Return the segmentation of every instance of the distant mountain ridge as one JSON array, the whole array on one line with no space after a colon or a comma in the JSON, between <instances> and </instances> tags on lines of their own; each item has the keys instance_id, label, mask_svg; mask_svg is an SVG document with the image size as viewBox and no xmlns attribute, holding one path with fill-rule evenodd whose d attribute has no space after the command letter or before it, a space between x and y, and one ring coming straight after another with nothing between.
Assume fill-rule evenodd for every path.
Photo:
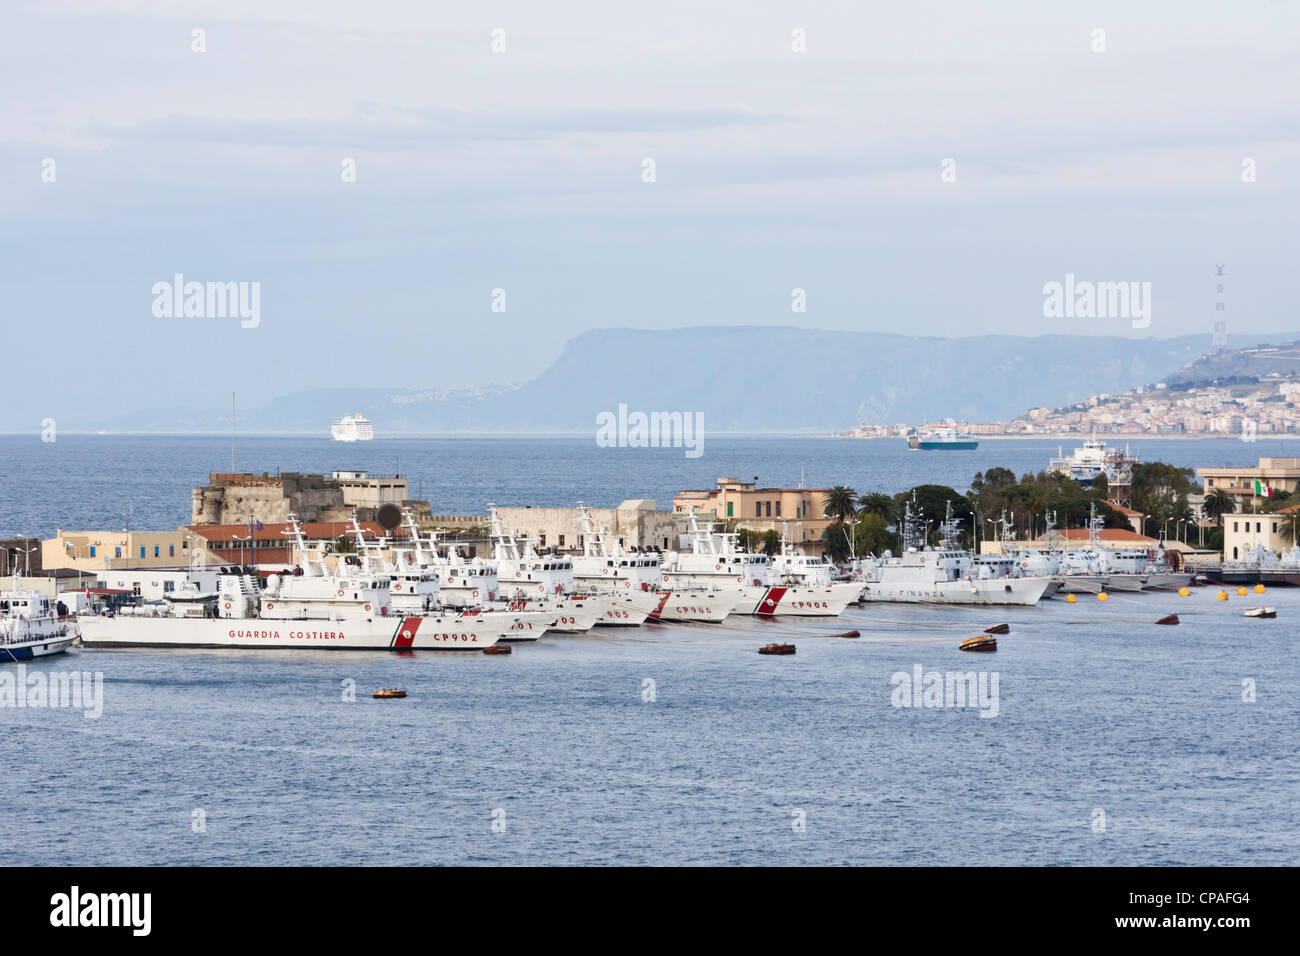
<instances>
[{"instance_id":1,"label":"distant mountain ridge","mask_svg":"<svg viewBox=\"0 0 1300 956\"><path fill-rule=\"evenodd\" d=\"M589 331L571 340L552 365L526 384L459 389L336 388L295 393L238 413L240 432L327 433L331 419L359 410L374 422L377 436L429 433L580 433L593 431L597 414L626 405L632 410L702 412L709 432L824 433L865 422L920 422L949 417L971 421L1010 420L1034 406L1060 407L1102 392L1115 393L1160 380L1199 359L1211 346L1210 334L1161 339L1068 335L944 338L777 327L714 326L667 330L606 329ZM71 427L120 431L222 431L229 428L229 410L159 409ZM1261 342L1258 334L1232 336L1240 344Z\"/></svg>"},{"instance_id":2,"label":"distant mountain ridge","mask_svg":"<svg viewBox=\"0 0 1300 956\"><path fill-rule=\"evenodd\" d=\"M1256 378L1272 375L1293 377L1300 374L1300 340L1274 344L1260 343L1253 346L1203 356L1167 377L1166 381L1169 385L1239 378Z\"/></svg>"}]
</instances>

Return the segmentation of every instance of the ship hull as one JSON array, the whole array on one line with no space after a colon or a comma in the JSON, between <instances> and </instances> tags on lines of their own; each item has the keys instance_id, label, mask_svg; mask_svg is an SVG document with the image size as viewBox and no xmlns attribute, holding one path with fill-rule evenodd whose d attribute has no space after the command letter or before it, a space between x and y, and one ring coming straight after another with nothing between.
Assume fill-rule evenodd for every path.
<instances>
[{"instance_id":1,"label":"ship hull","mask_svg":"<svg viewBox=\"0 0 1300 956\"><path fill-rule=\"evenodd\" d=\"M951 441L947 442L935 441L926 441L922 440L917 443L915 447L920 450L973 450L977 448L979 443L978 441Z\"/></svg>"},{"instance_id":2,"label":"ship hull","mask_svg":"<svg viewBox=\"0 0 1300 956\"><path fill-rule=\"evenodd\" d=\"M660 622L720 623L730 614L737 604L739 594L719 591L708 591L698 592L685 590L659 592L655 610L649 614L649 619Z\"/></svg>"},{"instance_id":3,"label":"ship hull","mask_svg":"<svg viewBox=\"0 0 1300 956\"><path fill-rule=\"evenodd\" d=\"M1211 569L1206 571L1206 581L1212 584L1237 586L1263 584L1267 586L1300 586L1300 571L1272 569Z\"/></svg>"},{"instance_id":4,"label":"ship hull","mask_svg":"<svg viewBox=\"0 0 1300 956\"><path fill-rule=\"evenodd\" d=\"M1057 579L1060 583L1060 592L1067 594L1094 594L1107 590L1109 575L1072 574L1059 575Z\"/></svg>"},{"instance_id":5,"label":"ship hull","mask_svg":"<svg viewBox=\"0 0 1300 956\"><path fill-rule=\"evenodd\" d=\"M1048 585L1047 578L1012 578L1012 579L941 581L931 583L893 582L888 580L868 582L863 598L866 602L916 603L971 605L1033 606L1041 599Z\"/></svg>"},{"instance_id":6,"label":"ship hull","mask_svg":"<svg viewBox=\"0 0 1300 956\"><path fill-rule=\"evenodd\" d=\"M1109 576L1107 590L1117 592L1140 592L1146 584L1146 578L1140 575L1116 573Z\"/></svg>"},{"instance_id":7,"label":"ship hull","mask_svg":"<svg viewBox=\"0 0 1300 956\"><path fill-rule=\"evenodd\" d=\"M81 638L74 636L69 636L48 639L15 645L0 645L0 664L16 661L32 660L36 658L61 654L77 644Z\"/></svg>"},{"instance_id":8,"label":"ship hull","mask_svg":"<svg viewBox=\"0 0 1300 956\"><path fill-rule=\"evenodd\" d=\"M610 626L629 627L644 624L659 606L660 594L635 590L627 592L599 591L590 598L601 612L595 626Z\"/></svg>"},{"instance_id":9,"label":"ship hull","mask_svg":"<svg viewBox=\"0 0 1300 956\"><path fill-rule=\"evenodd\" d=\"M1174 590L1191 585L1194 576L1190 573L1178 572L1152 572L1147 575L1146 588L1154 590Z\"/></svg>"},{"instance_id":10,"label":"ship hull","mask_svg":"<svg viewBox=\"0 0 1300 956\"><path fill-rule=\"evenodd\" d=\"M458 615L454 619L462 622L477 621L483 629L500 634L500 640L507 642L529 642L539 640L546 631L551 629L559 614L553 611L509 610L476 610L472 609Z\"/></svg>"},{"instance_id":11,"label":"ship hull","mask_svg":"<svg viewBox=\"0 0 1300 956\"><path fill-rule=\"evenodd\" d=\"M413 617L332 621L300 620L150 618L126 615L114 617L88 616L79 619L83 643L88 647L135 647L139 646L217 648L384 650L474 650L495 645L501 636L497 624L456 617Z\"/></svg>"},{"instance_id":12,"label":"ship hull","mask_svg":"<svg viewBox=\"0 0 1300 956\"><path fill-rule=\"evenodd\" d=\"M754 615L763 617L798 616L833 617L841 615L849 603L857 601L862 592L861 585L851 583L815 586L797 586L741 587L739 600L732 613Z\"/></svg>"}]
</instances>

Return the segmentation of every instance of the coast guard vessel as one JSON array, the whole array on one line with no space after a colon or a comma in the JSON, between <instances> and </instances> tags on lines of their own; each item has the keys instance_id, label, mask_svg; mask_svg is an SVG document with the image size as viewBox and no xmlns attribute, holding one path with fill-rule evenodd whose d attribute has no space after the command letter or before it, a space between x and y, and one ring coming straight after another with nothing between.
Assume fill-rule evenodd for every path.
<instances>
[{"instance_id":1,"label":"coast guard vessel","mask_svg":"<svg viewBox=\"0 0 1300 956\"><path fill-rule=\"evenodd\" d=\"M318 551L308 550L297 517L291 514L286 534L294 537L302 561L291 573L270 575L263 584L254 573L220 574L216 591L206 594L187 593L176 600L164 599L162 608L126 608L112 614L83 615L78 618L83 641L88 646L136 646L417 650L422 649L473 650L491 646L511 632L512 620L485 619L448 612L437 614L393 614L390 576L355 567L328 568Z\"/></svg>"},{"instance_id":2,"label":"coast guard vessel","mask_svg":"<svg viewBox=\"0 0 1300 956\"><path fill-rule=\"evenodd\" d=\"M0 592L0 664L62 653L80 642L81 636L75 619L62 619L48 597L34 590L22 590L19 585L19 579L15 576L12 589Z\"/></svg>"}]
</instances>

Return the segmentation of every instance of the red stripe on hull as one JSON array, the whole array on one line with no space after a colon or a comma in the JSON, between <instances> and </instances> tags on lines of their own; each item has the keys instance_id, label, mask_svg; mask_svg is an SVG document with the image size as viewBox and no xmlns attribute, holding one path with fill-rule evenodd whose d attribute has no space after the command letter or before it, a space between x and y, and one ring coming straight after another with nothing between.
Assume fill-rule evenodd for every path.
<instances>
[{"instance_id":1,"label":"red stripe on hull","mask_svg":"<svg viewBox=\"0 0 1300 956\"><path fill-rule=\"evenodd\" d=\"M409 648L413 645L415 637L423 618L419 617L409 617L402 620L392 646L396 648Z\"/></svg>"},{"instance_id":2,"label":"red stripe on hull","mask_svg":"<svg viewBox=\"0 0 1300 956\"><path fill-rule=\"evenodd\" d=\"M655 609L649 616L652 619L658 620L663 609L672 593L673 592L669 591L664 593L658 605Z\"/></svg>"},{"instance_id":3,"label":"red stripe on hull","mask_svg":"<svg viewBox=\"0 0 1300 956\"><path fill-rule=\"evenodd\" d=\"M774 615L777 607L788 590L782 587L770 587L764 595L754 613L757 615L764 616Z\"/></svg>"}]
</instances>

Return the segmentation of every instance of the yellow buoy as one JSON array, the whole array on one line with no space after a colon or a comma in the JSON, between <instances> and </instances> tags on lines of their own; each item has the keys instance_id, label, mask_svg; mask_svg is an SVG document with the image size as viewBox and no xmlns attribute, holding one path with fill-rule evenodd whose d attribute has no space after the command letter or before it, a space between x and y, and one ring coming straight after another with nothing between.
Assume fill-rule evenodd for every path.
<instances>
[{"instance_id":1,"label":"yellow buoy","mask_svg":"<svg viewBox=\"0 0 1300 956\"><path fill-rule=\"evenodd\" d=\"M1263 594L1266 590L1264 585L1261 583L1256 585L1254 589L1255 593L1259 594Z\"/></svg>"},{"instance_id":2,"label":"yellow buoy","mask_svg":"<svg viewBox=\"0 0 1300 956\"><path fill-rule=\"evenodd\" d=\"M1180 596L1184 596L1185 597L1190 595L1190 590L1185 587L1180 588L1178 592Z\"/></svg>"},{"instance_id":3,"label":"yellow buoy","mask_svg":"<svg viewBox=\"0 0 1300 956\"><path fill-rule=\"evenodd\" d=\"M1221 590L1216 597L1220 601L1228 601L1228 595L1226 591Z\"/></svg>"},{"instance_id":4,"label":"yellow buoy","mask_svg":"<svg viewBox=\"0 0 1300 956\"><path fill-rule=\"evenodd\" d=\"M1076 603L1077 599L1075 595L1071 593L1067 595L1066 599L1067 603Z\"/></svg>"},{"instance_id":5,"label":"yellow buoy","mask_svg":"<svg viewBox=\"0 0 1300 956\"><path fill-rule=\"evenodd\" d=\"M1106 601L1109 599L1109 595L1103 591L1098 593L1097 598L1100 601Z\"/></svg>"},{"instance_id":6,"label":"yellow buoy","mask_svg":"<svg viewBox=\"0 0 1300 956\"><path fill-rule=\"evenodd\" d=\"M1244 596L1248 593L1245 587L1239 587L1237 590L1237 594L1240 596Z\"/></svg>"}]
</instances>

